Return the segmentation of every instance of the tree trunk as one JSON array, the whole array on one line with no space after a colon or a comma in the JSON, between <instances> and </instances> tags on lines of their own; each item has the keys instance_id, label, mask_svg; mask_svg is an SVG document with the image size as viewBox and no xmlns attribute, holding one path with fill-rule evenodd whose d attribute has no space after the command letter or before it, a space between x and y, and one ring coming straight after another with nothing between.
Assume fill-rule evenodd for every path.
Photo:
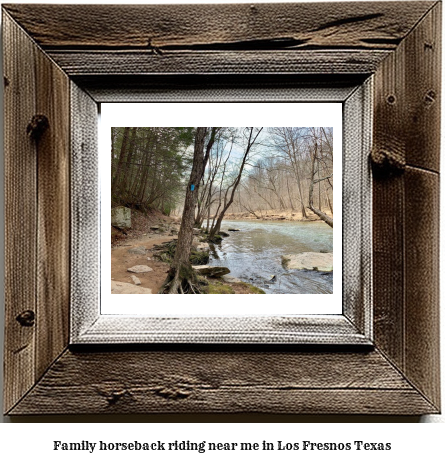
<instances>
[{"instance_id":1,"label":"tree trunk","mask_svg":"<svg viewBox=\"0 0 445 465\"><path fill-rule=\"evenodd\" d=\"M192 169L187 187L182 218L175 255L173 260L166 280L159 293L177 294L178 293L200 293L198 282L196 275L192 268L189 260L193 238L194 215L197 198L198 198L199 186L215 136L216 128L212 128L211 136L206 148L206 155L204 155L204 148L207 128L198 127L196 131L193 164Z\"/></svg>"},{"instance_id":2,"label":"tree trunk","mask_svg":"<svg viewBox=\"0 0 445 465\"><path fill-rule=\"evenodd\" d=\"M223 208L219 215L215 225L213 225L209 234L209 240L214 239L215 235L219 233L221 226L221 224L225 214L233 202L235 193L240 183L246 161L249 153L251 149L263 128L260 129L254 137L253 134L253 128L252 126L246 148L243 157L240 168L234 183L230 186L232 189L230 197L227 203L226 199L228 192L226 191Z\"/></svg>"},{"instance_id":3,"label":"tree trunk","mask_svg":"<svg viewBox=\"0 0 445 465\"><path fill-rule=\"evenodd\" d=\"M295 175L296 177L298 190L299 192L301 207L301 211L302 217L306 219L307 218L307 214L305 208L305 206L303 200L303 196L302 189L301 185L302 183L300 175L300 171L298 165L298 161L295 156L295 160L291 157L291 162L293 166Z\"/></svg>"},{"instance_id":4,"label":"tree trunk","mask_svg":"<svg viewBox=\"0 0 445 465\"><path fill-rule=\"evenodd\" d=\"M210 209L211 207L209 203L207 213L207 220L206 233L210 232L209 231L210 215Z\"/></svg>"},{"instance_id":5,"label":"tree trunk","mask_svg":"<svg viewBox=\"0 0 445 465\"><path fill-rule=\"evenodd\" d=\"M111 191L117 201L117 188L121 174L122 169L126 155L128 138L129 133L130 129L129 127L125 127L122 141L119 160L114 177L112 182L112 186Z\"/></svg>"},{"instance_id":6,"label":"tree trunk","mask_svg":"<svg viewBox=\"0 0 445 465\"><path fill-rule=\"evenodd\" d=\"M126 203L126 192L129 170L129 161L131 160L136 136L136 127L133 127L128 135L128 139L125 140L126 144L126 150L125 159L120 159L119 163L118 172L116 175L115 182L112 190L119 199L119 203Z\"/></svg>"},{"instance_id":7,"label":"tree trunk","mask_svg":"<svg viewBox=\"0 0 445 465\"><path fill-rule=\"evenodd\" d=\"M326 188L325 192L327 204L328 204L331 214L333 214L333 209L332 204L330 200L328 191Z\"/></svg>"},{"instance_id":8,"label":"tree trunk","mask_svg":"<svg viewBox=\"0 0 445 465\"><path fill-rule=\"evenodd\" d=\"M315 170L315 164L317 149L315 146L315 152L312 158L311 179L309 191L309 209L313 212L321 219L331 227L333 228L333 219L320 210L314 207L313 202L313 194L314 184L321 181L323 179L314 180Z\"/></svg>"},{"instance_id":9,"label":"tree trunk","mask_svg":"<svg viewBox=\"0 0 445 465\"><path fill-rule=\"evenodd\" d=\"M286 177L287 185L288 194L291 208L292 212L294 211L294 206L292 200L292 198L289 187L289 182L288 177Z\"/></svg>"}]
</instances>

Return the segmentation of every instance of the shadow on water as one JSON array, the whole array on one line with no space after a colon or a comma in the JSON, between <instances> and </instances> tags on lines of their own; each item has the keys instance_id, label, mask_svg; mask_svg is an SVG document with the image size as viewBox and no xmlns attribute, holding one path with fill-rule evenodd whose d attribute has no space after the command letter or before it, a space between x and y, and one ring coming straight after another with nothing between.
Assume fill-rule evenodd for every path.
<instances>
[{"instance_id":1,"label":"shadow on water","mask_svg":"<svg viewBox=\"0 0 445 465\"><path fill-rule=\"evenodd\" d=\"M223 221L222 230L239 229L240 231L229 232L230 236L224 239L221 244L216 245L210 244L210 264L228 267L231 275L241 279L263 289L266 293L277 294L321 294L332 293L333 287L333 273L297 270L286 270L281 264L281 255L294 254L305 252L333 252L333 230L326 224L319 222L270 222L235 220Z\"/></svg>"}]
</instances>

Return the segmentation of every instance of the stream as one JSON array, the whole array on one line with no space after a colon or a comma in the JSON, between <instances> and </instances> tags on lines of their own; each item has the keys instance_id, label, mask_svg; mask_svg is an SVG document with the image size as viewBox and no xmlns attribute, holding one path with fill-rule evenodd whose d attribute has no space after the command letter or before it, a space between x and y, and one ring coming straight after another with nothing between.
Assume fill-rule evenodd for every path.
<instances>
[{"instance_id":1,"label":"stream","mask_svg":"<svg viewBox=\"0 0 445 465\"><path fill-rule=\"evenodd\" d=\"M224 238L220 245L211 245L210 252L210 266L224 266L230 269L230 275L261 288L268 294L320 294L333 293L333 273L298 270L285 270L281 264L281 255L294 254L305 252L333 252L333 229L321 222L309 222L224 220L221 230L230 233L229 237ZM228 231L228 229L238 229L241 231Z\"/></svg>"}]
</instances>

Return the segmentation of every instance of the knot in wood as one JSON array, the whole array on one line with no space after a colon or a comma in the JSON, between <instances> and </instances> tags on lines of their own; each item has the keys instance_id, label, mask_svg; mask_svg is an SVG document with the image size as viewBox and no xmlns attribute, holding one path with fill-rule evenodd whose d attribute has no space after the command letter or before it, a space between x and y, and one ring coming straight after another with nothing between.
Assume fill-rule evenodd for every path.
<instances>
[{"instance_id":1,"label":"knot in wood","mask_svg":"<svg viewBox=\"0 0 445 465\"><path fill-rule=\"evenodd\" d=\"M38 141L43 134L49 126L49 122L48 118L44 115L34 115L31 120L27 127L27 134L33 139Z\"/></svg>"},{"instance_id":2,"label":"knot in wood","mask_svg":"<svg viewBox=\"0 0 445 465\"><path fill-rule=\"evenodd\" d=\"M404 154L396 151L392 151L384 149L380 149L372 152L371 155L371 161L374 174L383 175L398 175L402 174L405 170L406 164Z\"/></svg>"},{"instance_id":3,"label":"knot in wood","mask_svg":"<svg viewBox=\"0 0 445 465\"><path fill-rule=\"evenodd\" d=\"M35 314L32 310L28 310L19 314L16 318L16 319L22 326L29 327L33 326L35 322Z\"/></svg>"},{"instance_id":4,"label":"knot in wood","mask_svg":"<svg viewBox=\"0 0 445 465\"><path fill-rule=\"evenodd\" d=\"M191 395L191 391L187 389L183 389L176 387L162 387L155 390L155 394L166 399L173 400L184 399L190 396Z\"/></svg>"},{"instance_id":5,"label":"knot in wood","mask_svg":"<svg viewBox=\"0 0 445 465\"><path fill-rule=\"evenodd\" d=\"M121 388L109 386L99 386L95 388L99 395L103 396L107 402L110 406L114 405L122 399L127 397L131 397L131 393L125 388Z\"/></svg>"},{"instance_id":6,"label":"knot in wood","mask_svg":"<svg viewBox=\"0 0 445 465\"><path fill-rule=\"evenodd\" d=\"M109 405L113 405L117 403L121 398L125 396L128 392L127 390L121 390L119 391L114 391L106 395L106 399Z\"/></svg>"}]
</instances>

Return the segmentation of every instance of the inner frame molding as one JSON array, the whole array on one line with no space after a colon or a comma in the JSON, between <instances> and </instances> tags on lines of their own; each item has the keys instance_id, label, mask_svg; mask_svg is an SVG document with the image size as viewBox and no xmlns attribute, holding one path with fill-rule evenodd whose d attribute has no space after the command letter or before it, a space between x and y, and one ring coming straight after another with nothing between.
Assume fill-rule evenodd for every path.
<instances>
[{"instance_id":1,"label":"inner frame molding","mask_svg":"<svg viewBox=\"0 0 445 465\"><path fill-rule=\"evenodd\" d=\"M333 251L343 254L343 315L310 316L310 308L305 317L295 315L244 317L163 317L112 315L101 314L100 289L98 285L100 273L99 242L100 208L97 153L97 106L81 95L76 85L71 87L72 105L71 196L72 221L71 230L71 331L70 340L71 344L130 343L248 343L352 344L372 345L372 272L371 209L372 193L370 166L368 159L372 144L372 77L359 86L333 88L276 90L260 88L245 92L249 102L340 102L343 107L343 162L342 185L344 199L343 206L343 251ZM187 94L189 101L226 102L233 98L231 89L217 88L210 91L201 88ZM176 92L171 96L169 88L152 94L146 93L144 102L177 102ZM83 155L87 146L90 156L87 160ZM125 101L125 94L114 99ZM91 128L87 134L84 127Z\"/></svg>"},{"instance_id":2,"label":"inner frame molding","mask_svg":"<svg viewBox=\"0 0 445 465\"><path fill-rule=\"evenodd\" d=\"M406 1L398 2L351 2L237 5L59 5L15 4L2 6L5 121L5 308L4 413L11 415L48 414L195 413L379 414L414 415L440 412L439 327L439 213L441 52L441 3L434 1ZM200 88L209 94L234 88L233 99L242 99L263 86L272 98L277 88L292 96L292 89L353 89L370 79L369 139L361 134L355 141L356 146L370 144L370 155L381 164L372 171L371 257L363 255L363 266L372 266L372 282L358 287L373 299L359 304L361 295L348 295L353 308L365 308L368 301L373 313L343 314L343 322L353 322L346 331L372 341L372 345L352 344L206 344L71 344L70 309L73 302L85 309L80 335L93 328L98 315L87 308L97 306L93 280L91 294L80 292L71 277L72 253L90 263L70 242L76 238L70 229L77 224L92 228L94 212L71 208L72 178L84 185L80 205L96 195L95 184L80 171L69 171L76 148L80 166L94 168L97 108L101 102L145 100L150 95L190 99ZM45 116L48 126L35 127L37 114ZM73 124L79 114L92 124ZM362 91L356 90L354 102L363 101ZM176 82L168 96L164 90Z\"/></svg>"}]
</instances>

